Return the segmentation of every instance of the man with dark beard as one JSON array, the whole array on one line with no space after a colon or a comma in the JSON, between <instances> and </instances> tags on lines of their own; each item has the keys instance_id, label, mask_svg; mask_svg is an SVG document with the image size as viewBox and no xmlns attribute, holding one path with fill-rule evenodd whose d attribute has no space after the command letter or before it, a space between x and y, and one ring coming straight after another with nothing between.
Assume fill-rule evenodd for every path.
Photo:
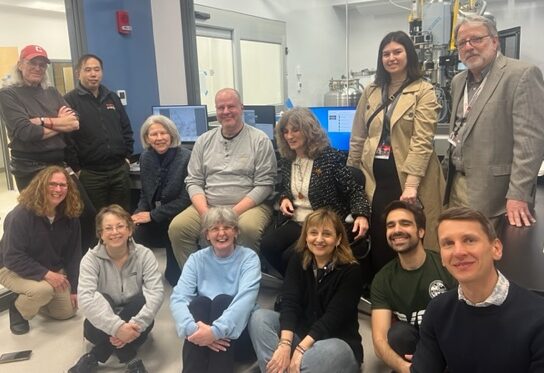
<instances>
[{"instance_id":1,"label":"man with dark beard","mask_svg":"<svg viewBox=\"0 0 544 373\"><path fill-rule=\"evenodd\" d=\"M373 344L376 355L397 372L409 372L410 366L409 360L414 352L419 338L419 328L427 305L431 299L455 286L455 281L442 265L439 253L424 250L423 241L426 219L422 209L413 204L403 201L393 201L385 208L384 215L386 226L386 237L390 247L398 253L397 257L382 268L374 278L371 289L372 314L371 319Z\"/></svg>"}]
</instances>

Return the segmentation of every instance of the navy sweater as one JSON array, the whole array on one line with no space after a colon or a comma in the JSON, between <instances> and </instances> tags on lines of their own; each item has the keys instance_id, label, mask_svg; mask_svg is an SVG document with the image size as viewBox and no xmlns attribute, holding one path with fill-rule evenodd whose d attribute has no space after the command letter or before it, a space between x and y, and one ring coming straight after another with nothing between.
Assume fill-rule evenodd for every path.
<instances>
[{"instance_id":1,"label":"navy sweater","mask_svg":"<svg viewBox=\"0 0 544 373\"><path fill-rule=\"evenodd\" d=\"M429 304L420 331L420 340L414 356L411 373L442 373L447 365L448 373L503 373L544 372L544 298L543 298L510 282L509 294L502 306L474 307L458 300L457 288L435 298Z\"/></svg>"}]
</instances>

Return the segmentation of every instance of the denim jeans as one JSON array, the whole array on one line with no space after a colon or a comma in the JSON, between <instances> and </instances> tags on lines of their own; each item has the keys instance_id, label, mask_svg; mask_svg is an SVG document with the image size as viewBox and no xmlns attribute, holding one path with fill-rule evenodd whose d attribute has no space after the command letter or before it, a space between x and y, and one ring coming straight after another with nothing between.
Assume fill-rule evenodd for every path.
<instances>
[{"instance_id":1,"label":"denim jeans","mask_svg":"<svg viewBox=\"0 0 544 373\"><path fill-rule=\"evenodd\" d=\"M337 338L332 338L316 341L304 354L302 360L300 369L301 373L353 373L360 372L360 367L356 359L352 350L346 342ZM249 332L257 357L261 372L266 373L266 365L271 358L276 348L279 341L280 326L279 321L279 313L270 310L260 309L253 313L248 324ZM302 336L295 336L293 341L292 348L294 349Z\"/></svg>"}]
</instances>

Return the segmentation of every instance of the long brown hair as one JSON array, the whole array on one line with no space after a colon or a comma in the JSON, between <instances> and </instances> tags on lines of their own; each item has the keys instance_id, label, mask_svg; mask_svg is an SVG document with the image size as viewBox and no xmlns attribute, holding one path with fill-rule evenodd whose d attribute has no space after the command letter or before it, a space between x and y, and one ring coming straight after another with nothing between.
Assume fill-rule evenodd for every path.
<instances>
[{"instance_id":1,"label":"long brown hair","mask_svg":"<svg viewBox=\"0 0 544 373\"><path fill-rule=\"evenodd\" d=\"M49 166L41 171L35 176L27 187L20 194L17 201L26 208L32 211L39 216L45 216L48 211L48 201L47 196L49 189L48 183L54 174L61 173L65 176L68 188L65 199L57 206L56 211L70 218L76 218L80 216L83 209L83 203L81 200L79 191L75 183L65 169L59 166Z\"/></svg>"},{"instance_id":2,"label":"long brown hair","mask_svg":"<svg viewBox=\"0 0 544 373\"><path fill-rule=\"evenodd\" d=\"M316 226L321 227L327 224L332 225L338 238L340 236L340 243L336 247L332 255L332 264L335 266L344 264L355 263L357 262L350 247L345 229L341 219L336 213L328 209L322 208L310 213L306 218L303 225L301 233L296 246L296 251L302 254L302 265L305 270L311 265L314 257L307 246L306 238L309 229Z\"/></svg>"}]
</instances>

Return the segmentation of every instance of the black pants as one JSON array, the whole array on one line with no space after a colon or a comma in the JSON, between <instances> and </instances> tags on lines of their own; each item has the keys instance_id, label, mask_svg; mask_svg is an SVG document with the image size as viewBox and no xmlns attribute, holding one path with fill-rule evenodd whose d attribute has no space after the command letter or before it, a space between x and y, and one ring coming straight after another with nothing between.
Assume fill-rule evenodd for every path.
<instances>
[{"instance_id":1,"label":"black pants","mask_svg":"<svg viewBox=\"0 0 544 373\"><path fill-rule=\"evenodd\" d=\"M130 212L130 205L131 189L129 171L129 166L124 160L120 166L108 171L94 171L86 168L81 170L79 177L86 190L93 204L98 212L102 208L114 204L118 204L126 210Z\"/></svg>"},{"instance_id":2,"label":"black pants","mask_svg":"<svg viewBox=\"0 0 544 373\"><path fill-rule=\"evenodd\" d=\"M183 357L183 373L229 373L234 371L234 360L247 360L255 354L246 328L237 340L231 340L229 348L225 351L214 352L207 347L202 347L185 340L182 353ZM207 297L199 296L194 299L189 306L190 311L196 321L201 321L209 325L215 320L221 316L224 311L230 304L233 298L232 296L222 294L211 300Z\"/></svg>"},{"instance_id":3,"label":"black pants","mask_svg":"<svg viewBox=\"0 0 544 373\"><path fill-rule=\"evenodd\" d=\"M89 250L88 249L93 247L97 244L97 240L95 226L95 221L96 211L85 189L79 180L74 174L70 177L77 185L83 205L83 210L81 215L79 218L81 229L81 238L82 256ZM27 187L37 173L42 170L38 170L35 172L17 176L14 176L19 191L21 191ZM59 165L63 167L65 166Z\"/></svg>"},{"instance_id":4,"label":"black pants","mask_svg":"<svg viewBox=\"0 0 544 373\"><path fill-rule=\"evenodd\" d=\"M177 283L181 274L181 270L177 261L173 253L172 246L168 234L168 229L170 221L159 223L153 221L136 226L133 236L136 242L151 248L160 248L164 247L166 251L166 262L165 277L171 286L175 286Z\"/></svg>"},{"instance_id":5,"label":"black pants","mask_svg":"<svg viewBox=\"0 0 544 373\"><path fill-rule=\"evenodd\" d=\"M391 348L400 356L404 358L406 354L410 355L414 354L417 344L419 340L419 332L417 328L409 323L400 321L395 321L391 326L388 332L388 341Z\"/></svg>"},{"instance_id":6,"label":"black pants","mask_svg":"<svg viewBox=\"0 0 544 373\"><path fill-rule=\"evenodd\" d=\"M84 320L84 337L95 345L90 352L101 362L105 362L111 355L115 353L121 363L126 363L136 357L138 348L144 343L154 324L153 322L138 338L119 349L112 345L109 340L110 335L95 327L87 320ZM127 304L123 306L120 312L118 312L119 317L125 321L129 321L132 317L136 315L145 304L145 299L143 295L138 295L130 300ZM111 299L105 296L108 301L112 303Z\"/></svg>"},{"instance_id":7,"label":"black pants","mask_svg":"<svg viewBox=\"0 0 544 373\"><path fill-rule=\"evenodd\" d=\"M301 225L294 221L288 220L282 225L276 228L270 226L263 235L261 242L260 249L262 254L267 261L271 265L284 277L289 260L293 253L293 246L299 238L302 229Z\"/></svg>"}]
</instances>

